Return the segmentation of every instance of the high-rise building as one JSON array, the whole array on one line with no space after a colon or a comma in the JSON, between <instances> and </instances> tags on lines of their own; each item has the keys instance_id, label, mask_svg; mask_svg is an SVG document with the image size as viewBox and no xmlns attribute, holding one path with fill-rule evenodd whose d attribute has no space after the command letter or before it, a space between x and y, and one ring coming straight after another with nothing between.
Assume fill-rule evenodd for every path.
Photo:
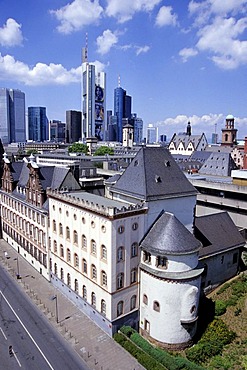
<instances>
[{"instance_id":1,"label":"high-rise building","mask_svg":"<svg viewBox=\"0 0 247 370\"><path fill-rule=\"evenodd\" d=\"M143 135L143 122L142 118L139 117L138 118L136 113L133 113L132 115L131 122L133 126L134 130L134 143L136 144L140 144L142 143Z\"/></svg>"},{"instance_id":2,"label":"high-rise building","mask_svg":"<svg viewBox=\"0 0 247 370\"><path fill-rule=\"evenodd\" d=\"M46 114L46 108L44 107L28 107L28 139L34 141L42 142L48 140L48 120Z\"/></svg>"},{"instance_id":3,"label":"high-rise building","mask_svg":"<svg viewBox=\"0 0 247 370\"><path fill-rule=\"evenodd\" d=\"M2 88L0 91L0 137L3 144L16 143L22 143L26 141L25 113L25 94L19 90L13 89Z\"/></svg>"},{"instance_id":4,"label":"high-rise building","mask_svg":"<svg viewBox=\"0 0 247 370\"><path fill-rule=\"evenodd\" d=\"M87 47L83 48L82 69L82 127L83 139L91 137L96 137L100 141L105 138L105 113L106 91L106 73L97 71L97 67L94 63L89 63L87 59Z\"/></svg>"},{"instance_id":5,"label":"high-rise building","mask_svg":"<svg viewBox=\"0 0 247 370\"><path fill-rule=\"evenodd\" d=\"M119 85L114 91L114 114L117 118L117 134L116 141L121 142L122 142L123 132L123 121L122 123L123 118L126 118L131 119L131 96L126 95L126 91L122 88Z\"/></svg>"},{"instance_id":6,"label":"high-rise building","mask_svg":"<svg viewBox=\"0 0 247 370\"><path fill-rule=\"evenodd\" d=\"M153 126L152 124L149 124L147 130L147 144L151 144L159 142L158 141L158 128Z\"/></svg>"},{"instance_id":7,"label":"high-rise building","mask_svg":"<svg viewBox=\"0 0 247 370\"><path fill-rule=\"evenodd\" d=\"M82 139L82 134L81 119L82 115L80 111L69 110L67 111L66 112L66 139L67 143L72 143L77 142Z\"/></svg>"},{"instance_id":8,"label":"high-rise building","mask_svg":"<svg viewBox=\"0 0 247 370\"><path fill-rule=\"evenodd\" d=\"M60 121L61 120L51 120L49 123L49 140L55 142L65 142L66 138L66 125L65 123Z\"/></svg>"}]
</instances>

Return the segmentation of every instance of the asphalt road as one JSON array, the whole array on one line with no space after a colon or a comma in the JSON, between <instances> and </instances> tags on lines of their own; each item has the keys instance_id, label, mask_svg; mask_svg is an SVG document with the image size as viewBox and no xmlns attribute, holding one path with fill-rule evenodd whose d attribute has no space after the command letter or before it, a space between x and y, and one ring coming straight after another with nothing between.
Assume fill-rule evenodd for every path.
<instances>
[{"instance_id":1,"label":"asphalt road","mask_svg":"<svg viewBox=\"0 0 247 370\"><path fill-rule=\"evenodd\" d=\"M0 363L0 368L6 370L33 370L54 370L89 370L86 364L66 341L53 327L44 316L19 287L17 282L0 266ZM12 345L12 351L8 349Z\"/></svg>"}]
</instances>

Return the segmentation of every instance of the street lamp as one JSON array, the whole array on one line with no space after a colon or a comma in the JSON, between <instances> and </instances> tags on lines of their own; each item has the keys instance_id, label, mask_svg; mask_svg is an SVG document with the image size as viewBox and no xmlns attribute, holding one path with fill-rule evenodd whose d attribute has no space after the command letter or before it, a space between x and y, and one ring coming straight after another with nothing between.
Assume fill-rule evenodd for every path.
<instances>
[{"instance_id":1,"label":"street lamp","mask_svg":"<svg viewBox=\"0 0 247 370\"><path fill-rule=\"evenodd\" d=\"M51 300L55 300L55 304L56 316L56 322L58 323L59 322L58 319L58 302L57 295L54 295L51 299Z\"/></svg>"},{"instance_id":2,"label":"street lamp","mask_svg":"<svg viewBox=\"0 0 247 370\"><path fill-rule=\"evenodd\" d=\"M17 261L17 274L16 275L17 279L21 279L19 267L19 261L17 256L16 258L13 259Z\"/></svg>"}]
</instances>

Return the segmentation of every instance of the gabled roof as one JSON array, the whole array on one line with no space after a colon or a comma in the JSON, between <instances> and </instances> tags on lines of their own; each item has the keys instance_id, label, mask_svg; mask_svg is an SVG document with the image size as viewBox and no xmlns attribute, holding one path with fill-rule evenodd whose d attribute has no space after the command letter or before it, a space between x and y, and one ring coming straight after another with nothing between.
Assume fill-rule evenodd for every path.
<instances>
[{"instance_id":1,"label":"gabled roof","mask_svg":"<svg viewBox=\"0 0 247 370\"><path fill-rule=\"evenodd\" d=\"M233 170L237 168L235 163L229 153L216 153L212 152L199 171L200 174L213 175L217 174L219 176L231 176L231 170Z\"/></svg>"},{"instance_id":2,"label":"gabled roof","mask_svg":"<svg viewBox=\"0 0 247 370\"><path fill-rule=\"evenodd\" d=\"M201 246L201 244L189 231L172 213L163 212L157 219L153 224L141 242L140 247L152 253L155 253L163 255L168 254L176 255L181 254L187 254L192 253L198 250Z\"/></svg>"},{"instance_id":3,"label":"gabled roof","mask_svg":"<svg viewBox=\"0 0 247 370\"><path fill-rule=\"evenodd\" d=\"M41 185L44 190L48 187L54 189L58 189L61 185L70 170L68 168L52 166L39 166L35 163L37 169L39 173L39 177ZM12 175L14 179L18 184L21 188L26 186L29 178L30 171L28 166L33 164L28 164L24 162L12 162Z\"/></svg>"},{"instance_id":4,"label":"gabled roof","mask_svg":"<svg viewBox=\"0 0 247 370\"><path fill-rule=\"evenodd\" d=\"M203 133L200 135L188 135L185 133L181 133L177 134L174 134L169 144L169 148L172 142L177 150L180 143L182 143L186 150L188 146L191 142L192 143L195 150L196 150L199 144L203 137L205 137L204 133Z\"/></svg>"},{"instance_id":5,"label":"gabled roof","mask_svg":"<svg viewBox=\"0 0 247 370\"><path fill-rule=\"evenodd\" d=\"M171 197L179 197L189 195L194 195L198 192L187 179L176 163L169 151L161 147L145 147L140 149L138 153L118 180L111 188L111 192L122 194L146 201L166 198Z\"/></svg>"},{"instance_id":6,"label":"gabled roof","mask_svg":"<svg viewBox=\"0 0 247 370\"><path fill-rule=\"evenodd\" d=\"M218 253L225 251L229 249L236 248L244 245L245 241L235 225L227 212L218 213L204 216L197 217L195 218L194 233L195 237L201 241L204 247L200 250L199 256L202 257Z\"/></svg>"}]
</instances>

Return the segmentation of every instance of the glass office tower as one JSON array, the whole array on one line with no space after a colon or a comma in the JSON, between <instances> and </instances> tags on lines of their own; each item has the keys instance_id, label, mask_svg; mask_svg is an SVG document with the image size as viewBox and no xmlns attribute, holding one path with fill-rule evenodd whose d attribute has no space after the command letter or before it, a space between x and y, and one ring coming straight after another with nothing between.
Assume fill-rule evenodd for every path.
<instances>
[{"instance_id":1,"label":"glass office tower","mask_svg":"<svg viewBox=\"0 0 247 370\"><path fill-rule=\"evenodd\" d=\"M48 140L48 120L46 114L46 108L44 107L28 107L28 136L29 140L41 142Z\"/></svg>"}]
</instances>

